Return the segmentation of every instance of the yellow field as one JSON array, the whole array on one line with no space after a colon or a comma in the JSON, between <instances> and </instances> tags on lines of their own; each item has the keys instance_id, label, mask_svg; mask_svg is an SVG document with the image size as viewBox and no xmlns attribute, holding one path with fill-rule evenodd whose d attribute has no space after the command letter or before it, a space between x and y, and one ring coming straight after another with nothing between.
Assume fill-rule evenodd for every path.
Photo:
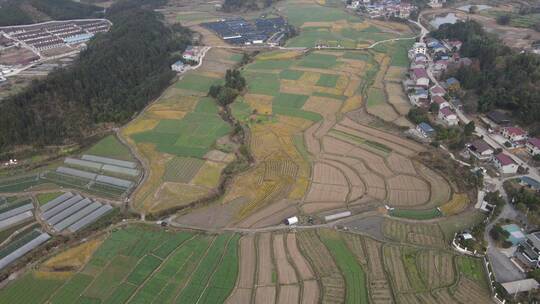
<instances>
[{"instance_id":1,"label":"yellow field","mask_svg":"<svg viewBox=\"0 0 540 304\"><path fill-rule=\"evenodd\" d=\"M460 213L461 212L465 209L470 202L469 197L465 194L454 194L451 200L440 207L441 210L445 216L448 216Z\"/></svg>"}]
</instances>

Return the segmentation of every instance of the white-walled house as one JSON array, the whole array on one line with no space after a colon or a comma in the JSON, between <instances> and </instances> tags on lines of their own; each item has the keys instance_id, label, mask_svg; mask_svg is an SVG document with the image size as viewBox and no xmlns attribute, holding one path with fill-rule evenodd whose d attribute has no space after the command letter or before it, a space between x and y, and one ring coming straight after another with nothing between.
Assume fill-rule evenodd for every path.
<instances>
[{"instance_id":1,"label":"white-walled house","mask_svg":"<svg viewBox=\"0 0 540 304\"><path fill-rule=\"evenodd\" d=\"M442 97L437 95L436 96L432 96L431 102L434 103L438 104L439 108L440 109L447 108L445 107L450 107L450 105L448 101Z\"/></svg>"},{"instance_id":2,"label":"white-walled house","mask_svg":"<svg viewBox=\"0 0 540 304\"><path fill-rule=\"evenodd\" d=\"M411 75L411 79L415 82L416 86L422 87L426 88L429 87L430 80L426 70L422 68L414 68L416 69L412 69Z\"/></svg>"},{"instance_id":3,"label":"white-walled house","mask_svg":"<svg viewBox=\"0 0 540 304\"><path fill-rule=\"evenodd\" d=\"M540 139L538 138L529 138L525 146L526 146L527 152L533 156L538 155L540 155Z\"/></svg>"},{"instance_id":4,"label":"white-walled house","mask_svg":"<svg viewBox=\"0 0 540 304\"><path fill-rule=\"evenodd\" d=\"M513 174L517 173L518 167L519 167L517 163L509 156L503 153L499 153L493 157L494 166L503 174Z\"/></svg>"},{"instance_id":5,"label":"white-walled house","mask_svg":"<svg viewBox=\"0 0 540 304\"><path fill-rule=\"evenodd\" d=\"M506 127L502 129L501 134L507 139L512 142L516 142L524 140L527 138L527 132L522 129L518 127Z\"/></svg>"},{"instance_id":6,"label":"white-walled house","mask_svg":"<svg viewBox=\"0 0 540 304\"><path fill-rule=\"evenodd\" d=\"M434 96L438 96L442 97L446 94L446 90L440 86L439 85L435 85L430 88L430 93L432 97Z\"/></svg>"},{"instance_id":7,"label":"white-walled house","mask_svg":"<svg viewBox=\"0 0 540 304\"><path fill-rule=\"evenodd\" d=\"M480 160L489 160L493 155L494 154L494 150L488 143L481 139L480 139L473 141L468 147L471 154L476 158Z\"/></svg>"},{"instance_id":8,"label":"white-walled house","mask_svg":"<svg viewBox=\"0 0 540 304\"><path fill-rule=\"evenodd\" d=\"M454 126L458 125L459 120L458 119L456 113L453 111L448 107L443 107L445 108L440 109L438 115L439 120L440 120L444 123L449 126Z\"/></svg>"}]
</instances>

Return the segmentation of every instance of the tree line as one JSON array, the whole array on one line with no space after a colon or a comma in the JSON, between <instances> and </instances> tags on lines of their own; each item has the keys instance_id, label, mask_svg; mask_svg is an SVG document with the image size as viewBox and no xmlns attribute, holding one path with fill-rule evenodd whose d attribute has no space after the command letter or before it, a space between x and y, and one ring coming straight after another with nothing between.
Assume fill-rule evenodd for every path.
<instances>
[{"instance_id":1,"label":"tree line","mask_svg":"<svg viewBox=\"0 0 540 304\"><path fill-rule=\"evenodd\" d=\"M125 123L152 99L157 97L169 84L175 73L170 70L170 64L179 58L173 52L183 51L191 41L191 31L179 25L169 28L165 26L161 15L150 9L144 9L136 5L128 5L134 0L123 0L112 6L106 17L114 24L109 32L96 35L88 44L87 48L70 67L53 71L45 79L33 81L23 92L10 96L0 104L0 150L6 150L17 145L31 145L38 146L63 144L80 141L102 129L110 127L110 123ZM137 4L145 1L136 0Z\"/></svg>"},{"instance_id":2,"label":"tree line","mask_svg":"<svg viewBox=\"0 0 540 304\"><path fill-rule=\"evenodd\" d=\"M250 11L252 11L266 8L271 6L271 5L280 0L225 0L222 6L222 10L226 12Z\"/></svg>"},{"instance_id":3,"label":"tree line","mask_svg":"<svg viewBox=\"0 0 540 304\"><path fill-rule=\"evenodd\" d=\"M0 26L18 25L27 24L44 21L39 19L36 14L29 11L28 7L55 20L80 19L82 18L103 17L102 8L92 5L77 2L69 0L8 0L0 5Z\"/></svg>"},{"instance_id":4,"label":"tree line","mask_svg":"<svg viewBox=\"0 0 540 304\"><path fill-rule=\"evenodd\" d=\"M462 88L473 91L478 97L478 110L483 113L496 108L505 109L511 111L515 117L525 124L536 123L540 121L540 56L533 54L519 52L508 47L494 35L486 33L480 24L474 21L457 22L453 25L447 24L443 25L436 31L431 34L436 38L459 39L464 43L460 52L462 56L474 58L478 63L467 67L462 67L452 73L461 83Z\"/></svg>"}]
</instances>

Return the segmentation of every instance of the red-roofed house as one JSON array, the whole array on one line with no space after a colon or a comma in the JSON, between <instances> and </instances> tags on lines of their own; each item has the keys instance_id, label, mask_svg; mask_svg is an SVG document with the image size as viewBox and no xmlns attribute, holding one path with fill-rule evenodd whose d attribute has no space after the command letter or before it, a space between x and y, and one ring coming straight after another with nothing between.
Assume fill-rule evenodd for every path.
<instances>
[{"instance_id":1,"label":"red-roofed house","mask_svg":"<svg viewBox=\"0 0 540 304\"><path fill-rule=\"evenodd\" d=\"M427 88L429 85L429 81L430 83L429 77L425 69L419 68L414 68L416 69L412 69L411 75L411 79L415 82L416 86L423 87Z\"/></svg>"},{"instance_id":2,"label":"red-roofed house","mask_svg":"<svg viewBox=\"0 0 540 304\"><path fill-rule=\"evenodd\" d=\"M533 156L538 155L540 154L540 139L538 138L529 138L525 146L526 146L527 151Z\"/></svg>"},{"instance_id":3,"label":"red-roofed house","mask_svg":"<svg viewBox=\"0 0 540 304\"><path fill-rule=\"evenodd\" d=\"M445 107L445 108L440 109L438 115L439 120L443 121L443 122L449 126L454 126L458 124L458 120L457 116L454 111L452 111L449 107Z\"/></svg>"},{"instance_id":4,"label":"red-roofed house","mask_svg":"<svg viewBox=\"0 0 540 304\"><path fill-rule=\"evenodd\" d=\"M450 105L447 100L442 97L437 95L438 96L432 96L431 101L433 103L435 103L439 105L439 110L450 106Z\"/></svg>"},{"instance_id":5,"label":"red-roofed house","mask_svg":"<svg viewBox=\"0 0 540 304\"><path fill-rule=\"evenodd\" d=\"M493 159L494 164L495 166L501 173L506 174L514 174L518 171L518 166L511 157L506 154L502 153L498 153L500 154L495 155Z\"/></svg>"},{"instance_id":6,"label":"red-roofed house","mask_svg":"<svg viewBox=\"0 0 540 304\"><path fill-rule=\"evenodd\" d=\"M521 140L526 140L527 136L527 132L522 129L518 127L506 127L502 129L502 135L507 139L512 142L523 141Z\"/></svg>"},{"instance_id":7,"label":"red-roofed house","mask_svg":"<svg viewBox=\"0 0 540 304\"><path fill-rule=\"evenodd\" d=\"M431 97L432 96L439 96L443 97L446 93L446 90L440 86L438 85L436 85L430 88Z\"/></svg>"}]
</instances>

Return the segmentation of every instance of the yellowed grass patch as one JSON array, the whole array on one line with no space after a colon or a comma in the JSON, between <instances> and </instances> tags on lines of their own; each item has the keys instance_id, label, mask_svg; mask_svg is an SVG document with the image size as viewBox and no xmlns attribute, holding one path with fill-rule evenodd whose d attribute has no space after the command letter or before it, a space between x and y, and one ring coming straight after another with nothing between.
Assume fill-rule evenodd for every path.
<instances>
[{"instance_id":1,"label":"yellowed grass patch","mask_svg":"<svg viewBox=\"0 0 540 304\"><path fill-rule=\"evenodd\" d=\"M359 95L355 95L353 96L348 98L345 102L341 110L342 113L346 113L350 111L355 110L361 107L363 102L362 98L363 97Z\"/></svg>"},{"instance_id":2,"label":"yellowed grass patch","mask_svg":"<svg viewBox=\"0 0 540 304\"><path fill-rule=\"evenodd\" d=\"M214 188L218 185L223 168L226 166L224 163L219 163L210 161L206 161L193 179L192 183L199 186L203 186L209 188Z\"/></svg>"},{"instance_id":3,"label":"yellowed grass patch","mask_svg":"<svg viewBox=\"0 0 540 304\"><path fill-rule=\"evenodd\" d=\"M259 114L263 114L268 115L272 114L272 102L273 96L254 94L246 94L244 97L245 102L249 104L252 109L256 110Z\"/></svg>"},{"instance_id":4,"label":"yellowed grass patch","mask_svg":"<svg viewBox=\"0 0 540 304\"><path fill-rule=\"evenodd\" d=\"M325 97L315 96L311 96L303 106L303 110L309 111L321 114L322 116L327 117L333 115L338 112L343 102L331 98Z\"/></svg>"}]
</instances>

